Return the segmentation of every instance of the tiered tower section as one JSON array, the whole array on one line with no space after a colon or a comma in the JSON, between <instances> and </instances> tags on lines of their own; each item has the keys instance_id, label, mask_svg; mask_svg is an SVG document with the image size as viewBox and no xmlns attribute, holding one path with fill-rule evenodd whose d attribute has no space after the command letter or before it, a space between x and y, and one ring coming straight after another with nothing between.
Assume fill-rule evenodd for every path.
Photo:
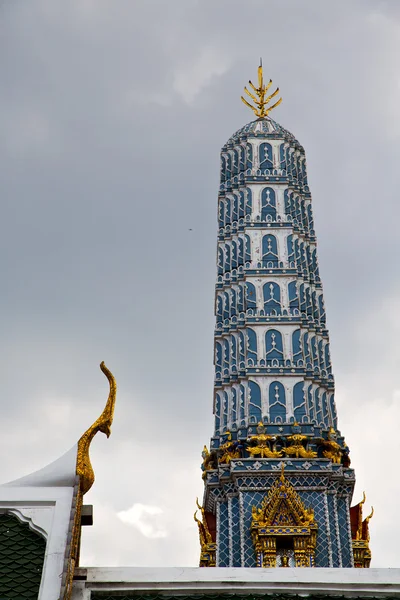
<instances>
[{"instance_id":1,"label":"tiered tower section","mask_svg":"<svg viewBox=\"0 0 400 600\"><path fill-rule=\"evenodd\" d=\"M270 423L311 422L321 428L337 427L333 377L331 369L328 332L326 328L322 286L319 274L310 192L308 186L304 150L294 137L270 118L266 117L251 123L237 132L222 149L221 182L219 201L218 272L216 291L215 373L215 435L229 428L255 424L264 418Z\"/></svg>"},{"instance_id":2,"label":"tiered tower section","mask_svg":"<svg viewBox=\"0 0 400 600\"><path fill-rule=\"evenodd\" d=\"M218 223L215 349L215 386L214 403L215 429L210 448L203 451L203 472L205 491L203 507L203 535L201 564L223 566L291 566L354 567L350 515L350 503L355 481L345 442L337 428L337 418L322 286L318 267L316 241L304 149L294 136L269 117L265 105L266 88L259 71L259 87L252 86L257 94L257 119L237 131L223 147L221 153L221 180L218 201Z\"/></svg>"}]
</instances>

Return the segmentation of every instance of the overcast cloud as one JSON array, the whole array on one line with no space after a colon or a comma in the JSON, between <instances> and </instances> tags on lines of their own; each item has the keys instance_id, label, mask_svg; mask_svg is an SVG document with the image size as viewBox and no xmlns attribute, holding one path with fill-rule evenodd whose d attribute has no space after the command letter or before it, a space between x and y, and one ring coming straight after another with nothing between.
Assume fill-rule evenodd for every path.
<instances>
[{"instance_id":1,"label":"overcast cloud","mask_svg":"<svg viewBox=\"0 0 400 600\"><path fill-rule=\"evenodd\" d=\"M201 450L212 434L213 314L219 150L228 137L253 117L238 99L248 78L255 78L260 55L266 72L280 88L284 100L273 116L299 139L306 149L336 382L340 428L349 445L358 481L354 501L360 501L364 488L376 511L371 524L373 567L398 566L399 429L400 425L400 259L398 186L400 127L400 2L364 0L202 0L4 0L0 5L0 172L2 217L0 224L2 419L1 480L6 481L40 468L65 452L100 413L108 394L107 382L97 366L103 359L116 376L119 390L111 438L97 435L91 450L97 480L85 501L94 504L94 527L84 529L81 563L85 565L197 565L199 548L193 515L196 495L202 495Z\"/></svg>"}]
</instances>

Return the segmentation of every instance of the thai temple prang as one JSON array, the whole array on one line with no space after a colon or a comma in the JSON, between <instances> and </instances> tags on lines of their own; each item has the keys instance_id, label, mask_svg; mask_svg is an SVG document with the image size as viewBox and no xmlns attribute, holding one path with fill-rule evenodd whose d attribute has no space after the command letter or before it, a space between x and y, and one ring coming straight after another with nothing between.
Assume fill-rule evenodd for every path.
<instances>
[{"instance_id":1,"label":"thai temple prang","mask_svg":"<svg viewBox=\"0 0 400 600\"><path fill-rule=\"evenodd\" d=\"M200 567L105 567L80 564L81 527L93 524L92 507L84 504L84 497L95 480L89 455L90 445L98 431L110 436L116 398L116 380L104 364L99 365L109 382L109 395L103 412L64 456L40 470L0 486L0 598L34 600L226 600L288 600L337 598L366 600L400 598L400 569L370 569L369 523L373 513L362 515L366 497L351 507L355 478L345 440L338 428L322 289L317 262L316 243L304 150L297 140L270 117L269 112L280 103L279 90L269 93L272 82L264 84L261 65L257 87L250 82L245 101L258 117L233 135L221 150L221 185L218 200L218 269L216 291L214 430L209 447L203 449L204 496L195 513L201 544ZM142 543L140 531L131 530L136 543ZM115 538L102 540L103 545L118 544Z\"/></svg>"},{"instance_id":2,"label":"thai temple prang","mask_svg":"<svg viewBox=\"0 0 400 600\"><path fill-rule=\"evenodd\" d=\"M316 240L304 149L294 136L270 117L269 112L281 102L278 89L269 94L272 81L265 85L260 63L257 87L250 82L245 91L250 101L242 97L242 101L254 111L257 118L237 131L221 149L221 176L218 205L217 278L215 300L215 386L214 403L215 429L208 449L204 446L202 466L205 490L200 523L201 566L243 567L368 567L370 562L368 519L362 519L362 503L350 509L355 481L354 471L350 467L349 450L338 426L322 285L318 266Z\"/></svg>"}]
</instances>

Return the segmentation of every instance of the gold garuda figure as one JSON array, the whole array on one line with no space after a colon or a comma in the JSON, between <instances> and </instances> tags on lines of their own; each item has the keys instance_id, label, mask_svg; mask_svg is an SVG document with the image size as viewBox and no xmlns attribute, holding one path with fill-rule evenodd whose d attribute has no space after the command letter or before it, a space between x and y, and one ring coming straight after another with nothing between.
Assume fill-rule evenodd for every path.
<instances>
[{"instance_id":1,"label":"gold garuda figure","mask_svg":"<svg viewBox=\"0 0 400 600\"><path fill-rule=\"evenodd\" d=\"M276 437L265 433L265 427L263 423L259 421L257 428L257 435L250 436L247 440L248 444L246 448L247 452L253 457L268 458L277 458L282 456L282 452L276 450L275 444L276 440Z\"/></svg>"}]
</instances>

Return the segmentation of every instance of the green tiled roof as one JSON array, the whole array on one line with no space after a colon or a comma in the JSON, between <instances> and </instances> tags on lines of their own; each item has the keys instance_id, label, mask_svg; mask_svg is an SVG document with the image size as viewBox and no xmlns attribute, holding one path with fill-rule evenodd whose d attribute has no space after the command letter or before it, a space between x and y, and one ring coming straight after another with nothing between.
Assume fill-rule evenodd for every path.
<instances>
[{"instance_id":1,"label":"green tiled roof","mask_svg":"<svg viewBox=\"0 0 400 600\"><path fill-rule=\"evenodd\" d=\"M29 529L29 524L20 522L15 516L3 513L0 517L0 598L4 597L8 600L37 600L40 584L46 545L46 541L38 534Z\"/></svg>"}]
</instances>

